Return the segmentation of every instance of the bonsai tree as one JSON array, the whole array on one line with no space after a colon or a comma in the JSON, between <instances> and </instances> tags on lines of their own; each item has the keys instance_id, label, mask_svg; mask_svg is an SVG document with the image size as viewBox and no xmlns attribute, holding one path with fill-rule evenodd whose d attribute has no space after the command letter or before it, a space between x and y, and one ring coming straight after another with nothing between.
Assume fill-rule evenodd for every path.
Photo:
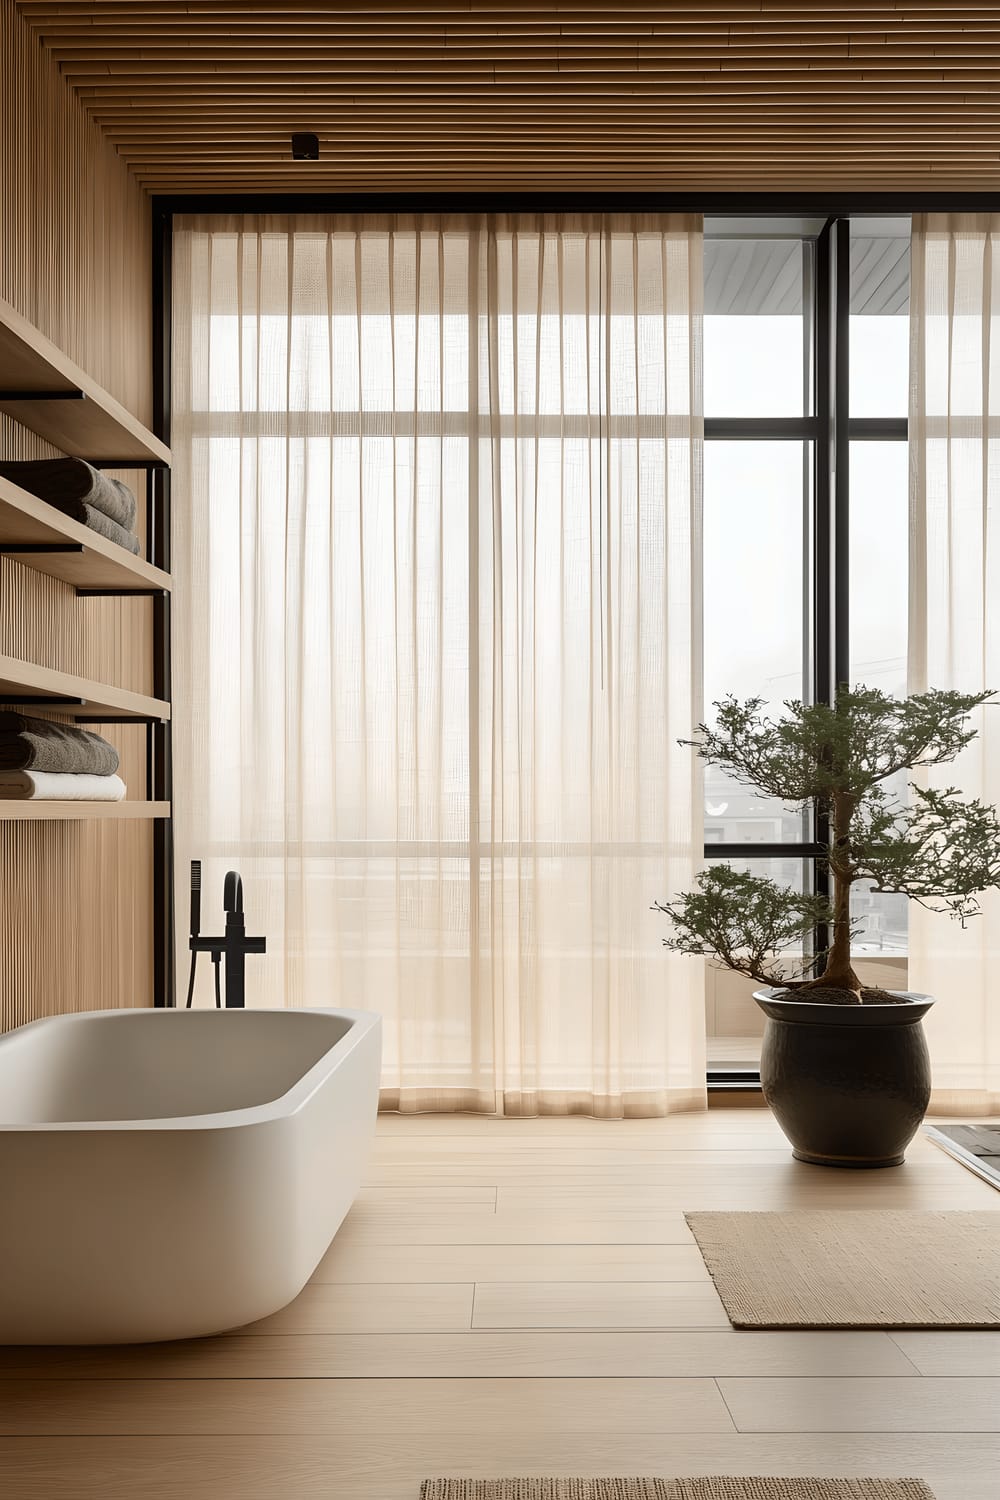
<instances>
[{"instance_id":1,"label":"bonsai tree","mask_svg":"<svg viewBox=\"0 0 1000 1500\"><path fill-rule=\"evenodd\" d=\"M691 745L702 759L729 772L734 778L799 810L814 806L826 819L829 835L820 855L829 872L830 899L799 894L768 879L716 864L700 873L694 889L667 903L654 903L673 923L665 946L680 953L707 955L767 986L784 987L805 999L818 988L846 991L859 1003L865 996L852 963L851 888L858 881L869 881L876 892L898 893L964 922L979 912L977 894L1000 883L1000 823L995 809L977 800L963 800L956 788L934 791L911 784L906 804L886 785L900 773L952 761L976 734L967 724L972 711L996 696L991 692L972 694L936 690L898 699L864 686L839 691L834 705L786 701L787 717L776 721L764 716L762 699L716 702L717 724L697 726ZM832 934L827 951L796 963L778 956L799 945L818 923Z\"/></svg>"}]
</instances>

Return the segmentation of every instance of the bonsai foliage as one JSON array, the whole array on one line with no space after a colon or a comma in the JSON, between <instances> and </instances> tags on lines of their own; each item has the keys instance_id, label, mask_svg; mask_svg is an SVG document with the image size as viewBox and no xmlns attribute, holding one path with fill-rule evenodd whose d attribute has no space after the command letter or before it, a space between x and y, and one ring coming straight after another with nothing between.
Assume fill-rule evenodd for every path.
<instances>
[{"instance_id":1,"label":"bonsai foliage","mask_svg":"<svg viewBox=\"0 0 1000 1500\"><path fill-rule=\"evenodd\" d=\"M955 787L936 792L910 784L908 802L902 803L885 785L902 772L952 761L975 736L968 719L973 710L995 698L992 692L969 694L935 690L898 700L873 688L840 689L835 705L786 702L787 717L777 721L764 717L762 699L716 702L717 723L697 726L691 745L704 761L719 766L739 781L800 810L813 806L826 817L830 837L820 856L829 871L830 899L806 897L764 878L715 864L698 876L695 889L655 908L670 916L673 928L664 943L676 952L712 956L727 967L765 984L805 991L822 985L852 990L860 1001L862 987L851 963L850 889L857 881L871 881L874 891L901 894L964 922L978 913L977 894L1000 883L1000 822L995 808L962 798ZM794 967L778 956L805 936L819 922L833 934L829 950ZM815 977L802 977L822 965Z\"/></svg>"}]
</instances>

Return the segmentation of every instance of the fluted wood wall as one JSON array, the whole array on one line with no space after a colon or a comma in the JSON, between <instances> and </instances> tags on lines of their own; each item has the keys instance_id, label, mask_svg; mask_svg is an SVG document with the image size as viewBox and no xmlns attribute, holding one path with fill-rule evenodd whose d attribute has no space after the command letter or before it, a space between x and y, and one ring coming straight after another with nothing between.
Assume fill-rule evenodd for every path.
<instances>
[{"instance_id":1,"label":"fluted wood wall","mask_svg":"<svg viewBox=\"0 0 1000 1500\"><path fill-rule=\"evenodd\" d=\"M53 59L8 0L0 1L0 296L8 300L143 421L151 421L151 261L148 200L62 78ZM141 822L5 822L0 822L0 1030L45 1014L152 1002L152 825ZM147 599L78 599L70 587L0 556L0 652L138 691L151 692L151 606ZM145 732L142 726L96 726L119 747L130 797L145 795ZM56 452L0 414L0 457L44 457ZM142 497L142 475L122 473Z\"/></svg>"}]
</instances>

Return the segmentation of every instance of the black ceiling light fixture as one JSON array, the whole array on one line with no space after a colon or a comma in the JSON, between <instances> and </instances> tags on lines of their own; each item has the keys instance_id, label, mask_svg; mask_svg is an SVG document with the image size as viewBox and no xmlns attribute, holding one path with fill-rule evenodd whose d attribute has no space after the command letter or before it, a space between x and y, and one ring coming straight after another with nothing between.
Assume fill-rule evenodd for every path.
<instances>
[{"instance_id":1,"label":"black ceiling light fixture","mask_svg":"<svg viewBox=\"0 0 1000 1500\"><path fill-rule=\"evenodd\" d=\"M291 135L292 156L294 160L319 160L319 140L316 134L304 132L296 132Z\"/></svg>"}]
</instances>

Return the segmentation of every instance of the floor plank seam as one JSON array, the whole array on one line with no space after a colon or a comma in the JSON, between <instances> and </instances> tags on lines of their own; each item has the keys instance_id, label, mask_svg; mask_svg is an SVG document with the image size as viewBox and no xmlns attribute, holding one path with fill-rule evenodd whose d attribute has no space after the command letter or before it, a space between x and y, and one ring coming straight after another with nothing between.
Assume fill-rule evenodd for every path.
<instances>
[{"instance_id":1,"label":"floor plank seam","mask_svg":"<svg viewBox=\"0 0 1000 1500\"><path fill-rule=\"evenodd\" d=\"M925 1374L908 1354L891 1330L886 1333L894 1346L912 1366L916 1374L921 1378L925 1378Z\"/></svg>"},{"instance_id":2,"label":"floor plank seam","mask_svg":"<svg viewBox=\"0 0 1000 1500\"><path fill-rule=\"evenodd\" d=\"M932 1436L938 1438L963 1438L972 1437L995 1438L1000 1434L1000 1427L986 1428L934 1428L923 1426L919 1428L865 1428L861 1429L839 1428L812 1429L798 1428L736 1428L738 1435L748 1437L808 1438L813 1439L855 1437L861 1440L878 1437L898 1438L922 1436Z\"/></svg>"},{"instance_id":3,"label":"floor plank seam","mask_svg":"<svg viewBox=\"0 0 1000 1500\"><path fill-rule=\"evenodd\" d=\"M437 1381L452 1380L464 1383L470 1380L541 1380L559 1382L604 1379L620 1382L641 1381L744 1380L757 1384L764 1380L794 1378L797 1382L840 1379L854 1383L864 1379L883 1381L887 1379L913 1380L928 1379L969 1380L980 1384L983 1377L974 1375L964 1376L928 1377L919 1375L871 1376L856 1375L832 1377L821 1374L800 1374L775 1377L755 1375L739 1376L701 1372L694 1374L657 1374L641 1373L607 1376L596 1373L545 1375L496 1373L492 1370L484 1374L444 1373L432 1375L350 1374L328 1375L319 1374L243 1375L144 1373L32 1375L4 1376L3 1380L17 1379L19 1386L31 1382L53 1386L69 1382L103 1383L122 1382L130 1385L149 1382L202 1383L317 1381L329 1384L362 1381L377 1382L402 1380L420 1382L429 1379ZM325 1337L321 1335L303 1335L295 1337ZM490 1332L474 1329L470 1332Z\"/></svg>"},{"instance_id":4,"label":"floor plank seam","mask_svg":"<svg viewBox=\"0 0 1000 1500\"><path fill-rule=\"evenodd\" d=\"M118 1373L101 1376L62 1374L55 1376L3 1376L0 1380L0 1389L6 1384L41 1385L47 1387L87 1384L96 1379L126 1385L149 1380L186 1383L210 1381L226 1385L237 1380L261 1384L281 1384L298 1380L309 1380L329 1384L350 1383L363 1379L417 1386L429 1381L463 1381L468 1378L464 1372L431 1376L388 1374L364 1376L352 1374L326 1375L319 1374L287 1375L173 1375L161 1373L140 1375ZM700 1382L745 1381L756 1386L769 1380L806 1379L841 1380L852 1385L867 1379L883 1382L888 1379L911 1380L910 1376L831 1376L825 1375L785 1377L712 1375L708 1373L689 1374L685 1373L648 1375L644 1373L610 1376L598 1373L546 1375L491 1373L480 1378L560 1385L572 1379L626 1384L653 1381L659 1384ZM930 1377L954 1382L965 1377Z\"/></svg>"},{"instance_id":5,"label":"floor plank seam","mask_svg":"<svg viewBox=\"0 0 1000 1500\"><path fill-rule=\"evenodd\" d=\"M536 1286L549 1284L563 1286L585 1285L597 1283L603 1286L612 1287L650 1285L657 1286L684 1287L688 1286L706 1288L711 1285L709 1279L673 1278L663 1278L639 1280L624 1278L569 1277L549 1283L532 1278L521 1281L513 1281L504 1284ZM316 1278L306 1284L310 1286L345 1287L411 1286L415 1288L433 1285L464 1285L469 1283L455 1282L429 1282L416 1280L405 1282L377 1279L369 1281L341 1281L337 1279L320 1279ZM968 1333L976 1329L966 1329Z\"/></svg>"}]
</instances>

